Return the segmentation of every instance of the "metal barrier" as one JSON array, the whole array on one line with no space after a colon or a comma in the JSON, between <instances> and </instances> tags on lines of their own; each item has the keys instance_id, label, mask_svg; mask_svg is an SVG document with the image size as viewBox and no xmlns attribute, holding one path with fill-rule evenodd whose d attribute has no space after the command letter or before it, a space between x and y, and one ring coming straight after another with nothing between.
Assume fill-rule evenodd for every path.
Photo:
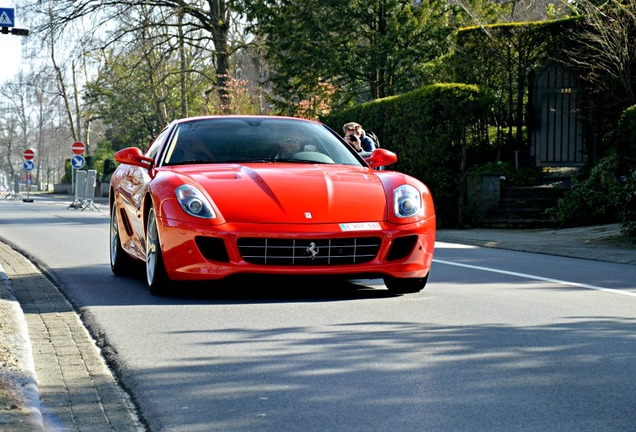
<instances>
[{"instance_id":1,"label":"metal barrier","mask_svg":"<svg viewBox=\"0 0 636 432\"><path fill-rule=\"evenodd\" d=\"M68 208L72 208L84 210L88 208L89 210L100 211L98 207L94 203L97 172L96 170L90 170L86 171L82 170L77 170L75 180L75 198Z\"/></svg>"},{"instance_id":2,"label":"metal barrier","mask_svg":"<svg viewBox=\"0 0 636 432\"><path fill-rule=\"evenodd\" d=\"M23 200L23 198L20 193L20 175L16 173L17 174L13 174L13 183L14 187L13 192L8 193L5 197L5 199L12 200L16 200L18 199Z\"/></svg>"}]
</instances>

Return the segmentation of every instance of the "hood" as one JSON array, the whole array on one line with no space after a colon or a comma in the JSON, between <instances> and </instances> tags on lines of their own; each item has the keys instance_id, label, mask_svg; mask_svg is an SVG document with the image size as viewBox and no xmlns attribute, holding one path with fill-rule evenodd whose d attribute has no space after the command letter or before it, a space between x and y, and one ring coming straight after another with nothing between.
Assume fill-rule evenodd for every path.
<instances>
[{"instance_id":1,"label":"hood","mask_svg":"<svg viewBox=\"0 0 636 432\"><path fill-rule=\"evenodd\" d=\"M386 199L383 185L373 170L339 165L255 164L251 165L209 165L188 167L179 171L190 178L208 193L226 221L232 223L248 222L257 223L334 223L382 221L386 218Z\"/></svg>"}]
</instances>

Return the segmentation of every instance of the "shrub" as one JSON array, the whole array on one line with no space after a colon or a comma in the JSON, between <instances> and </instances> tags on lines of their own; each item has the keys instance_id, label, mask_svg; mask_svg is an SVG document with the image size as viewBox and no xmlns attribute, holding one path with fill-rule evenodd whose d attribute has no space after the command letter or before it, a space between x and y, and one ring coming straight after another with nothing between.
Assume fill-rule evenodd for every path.
<instances>
[{"instance_id":1,"label":"shrub","mask_svg":"<svg viewBox=\"0 0 636 432\"><path fill-rule=\"evenodd\" d=\"M632 106L625 110L620 117L613 135L613 143L616 148L619 160L617 169L620 175L627 176L629 172L636 164L636 106Z\"/></svg>"},{"instance_id":2,"label":"shrub","mask_svg":"<svg viewBox=\"0 0 636 432\"><path fill-rule=\"evenodd\" d=\"M612 155L602 159L591 170L588 176L582 179L573 178L572 187L558 203L556 207L549 209L548 212L554 222L561 227L584 226L617 222L620 197L622 187L615 175L617 160L616 156Z\"/></svg>"},{"instance_id":3,"label":"shrub","mask_svg":"<svg viewBox=\"0 0 636 432\"><path fill-rule=\"evenodd\" d=\"M636 170L634 170L628 178L627 176L620 198L620 209L621 232L625 235L636 239Z\"/></svg>"}]
</instances>

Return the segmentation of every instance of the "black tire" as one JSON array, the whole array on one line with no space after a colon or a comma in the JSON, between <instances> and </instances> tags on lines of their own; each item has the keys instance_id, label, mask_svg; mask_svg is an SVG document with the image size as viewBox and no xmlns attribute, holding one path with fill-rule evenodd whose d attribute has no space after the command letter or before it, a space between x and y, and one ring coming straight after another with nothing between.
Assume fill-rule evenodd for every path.
<instances>
[{"instance_id":1,"label":"black tire","mask_svg":"<svg viewBox=\"0 0 636 432\"><path fill-rule=\"evenodd\" d=\"M170 281L167 275L161 250L161 246L157 228L157 225L154 208L151 208L147 216L146 237L146 277L148 286L152 295L161 295L166 293Z\"/></svg>"},{"instance_id":2,"label":"black tire","mask_svg":"<svg viewBox=\"0 0 636 432\"><path fill-rule=\"evenodd\" d=\"M430 272L425 277L421 278L397 278L385 277L384 282L386 286L391 293L398 294L404 294L415 293L420 291L426 286Z\"/></svg>"},{"instance_id":3,"label":"black tire","mask_svg":"<svg viewBox=\"0 0 636 432\"><path fill-rule=\"evenodd\" d=\"M117 214L117 207L114 203L111 209L110 222L110 259L111 271L117 276L121 276L130 275L135 267L136 262L123 248L121 244L119 225Z\"/></svg>"}]
</instances>

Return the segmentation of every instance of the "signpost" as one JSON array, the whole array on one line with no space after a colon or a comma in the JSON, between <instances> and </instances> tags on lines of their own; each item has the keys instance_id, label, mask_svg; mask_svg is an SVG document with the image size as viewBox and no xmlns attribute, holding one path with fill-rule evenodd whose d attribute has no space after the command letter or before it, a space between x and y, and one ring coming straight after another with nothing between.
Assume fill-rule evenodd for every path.
<instances>
[{"instance_id":1,"label":"signpost","mask_svg":"<svg viewBox=\"0 0 636 432\"><path fill-rule=\"evenodd\" d=\"M85 144L79 141L75 141L71 146L71 150L74 155L71 160L72 170L72 192L76 194L78 185L79 177L76 182L76 171L84 167L86 161L83 155L86 149ZM77 207L77 199L68 207Z\"/></svg>"},{"instance_id":2,"label":"signpost","mask_svg":"<svg viewBox=\"0 0 636 432\"><path fill-rule=\"evenodd\" d=\"M71 165L72 163L73 168L77 169L81 169L85 164L85 159L83 156L79 155L75 155L71 160Z\"/></svg>"},{"instance_id":3,"label":"signpost","mask_svg":"<svg viewBox=\"0 0 636 432\"><path fill-rule=\"evenodd\" d=\"M12 8L0 8L0 33L5 34L10 34L20 36L29 36L29 29L15 28L15 10Z\"/></svg>"},{"instance_id":4,"label":"signpost","mask_svg":"<svg viewBox=\"0 0 636 432\"><path fill-rule=\"evenodd\" d=\"M34 150L30 149L26 149L23 153L23 158L26 160L33 160L35 156L35 154Z\"/></svg>"},{"instance_id":5,"label":"signpost","mask_svg":"<svg viewBox=\"0 0 636 432\"><path fill-rule=\"evenodd\" d=\"M71 149L74 155L82 155L85 151L85 144L79 141L72 144Z\"/></svg>"},{"instance_id":6,"label":"signpost","mask_svg":"<svg viewBox=\"0 0 636 432\"><path fill-rule=\"evenodd\" d=\"M31 160L26 160L23 164L23 166L24 170L28 172L32 171L35 167L35 163Z\"/></svg>"},{"instance_id":7,"label":"signpost","mask_svg":"<svg viewBox=\"0 0 636 432\"><path fill-rule=\"evenodd\" d=\"M27 173L27 182L26 186L27 192L27 198L23 199L23 202L33 202L33 199L30 198L31 178L32 178L30 172L35 168L35 164L32 160L35 158L35 154L34 150L30 149L26 149L23 153L23 157L25 161L22 166Z\"/></svg>"},{"instance_id":8,"label":"signpost","mask_svg":"<svg viewBox=\"0 0 636 432\"><path fill-rule=\"evenodd\" d=\"M0 27L14 27L15 19L14 9L12 8L0 8Z\"/></svg>"}]
</instances>

